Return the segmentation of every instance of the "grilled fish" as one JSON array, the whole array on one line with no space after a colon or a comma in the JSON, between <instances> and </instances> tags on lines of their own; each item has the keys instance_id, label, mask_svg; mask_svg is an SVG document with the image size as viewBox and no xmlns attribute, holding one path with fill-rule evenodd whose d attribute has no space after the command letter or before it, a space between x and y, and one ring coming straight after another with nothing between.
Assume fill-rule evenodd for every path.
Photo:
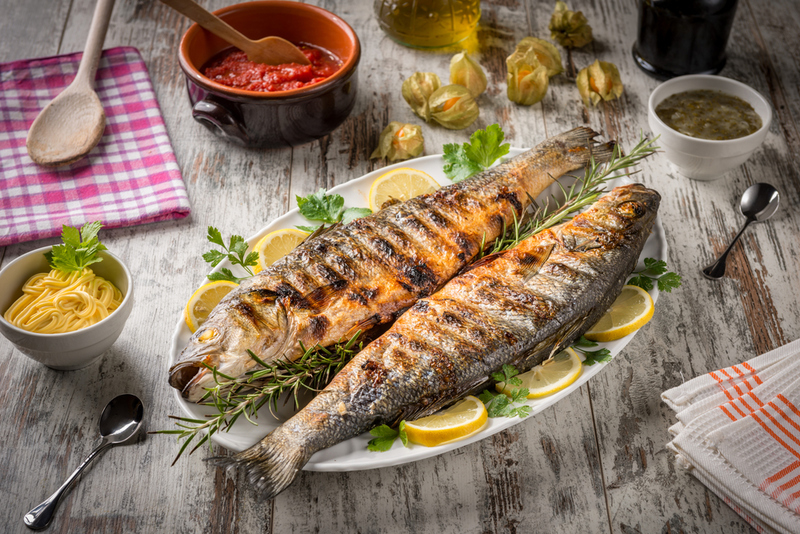
<instances>
[{"instance_id":1,"label":"grilled fish","mask_svg":"<svg viewBox=\"0 0 800 534\"><path fill-rule=\"evenodd\" d=\"M291 483L312 454L384 423L392 424L425 416L487 385L487 377L507 363L525 371L569 345L595 323L615 299L635 265L652 226L660 200L659 193L636 184L617 188L600 198L590 210L561 225L528 238L512 250L481 260L478 266L454 278L437 293L417 301L386 333L368 345L303 409L254 446L234 456L214 459L215 464L230 468L245 467L249 481L267 498L273 497Z\"/></svg>"},{"instance_id":2,"label":"grilled fish","mask_svg":"<svg viewBox=\"0 0 800 534\"><path fill-rule=\"evenodd\" d=\"M281 260L240 285L213 309L206 322L195 332L170 371L169 383L191 401L198 401L215 379L206 364L229 376L240 378L258 365L246 351L250 350L268 364L282 358L293 360L302 354L302 346L328 346L379 323L389 322L418 299L433 293L475 257L484 241L490 243L527 208L531 200L553 182L553 178L584 167L592 156L598 163L610 159L614 143L596 144L593 131L583 126L550 139L507 162L461 182L387 208L304 243Z\"/></svg>"}]
</instances>

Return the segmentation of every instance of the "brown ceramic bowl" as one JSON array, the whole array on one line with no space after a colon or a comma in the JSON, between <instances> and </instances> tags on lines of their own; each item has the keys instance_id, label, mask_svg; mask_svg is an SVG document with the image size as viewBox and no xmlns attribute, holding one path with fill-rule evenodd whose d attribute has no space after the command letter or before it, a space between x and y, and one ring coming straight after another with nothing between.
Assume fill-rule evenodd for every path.
<instances>
[{"instance_id":1,"label":"brown ceramic bowl","mask_svg":"<svg viewBox=\"0 0 800 534\"><path fill-rule=\"evenodd\" d=\"M247 37L255 40L268 36L279 36L296 44L305 43L327 50L342 61L342 67L328 79L313 85L282 92L261 92L236 89L215 82L203 75L200 70L214 56L231 45L194 23L181 39L179 58L181 67L186 77L193 117L216 135L234 143L250 147L281 147L307 143L328 134L346 119L355 104L357 81L357 67L360 57L360 42L353 29L339 17L321 8L296 1L256 1L233 5L213 12Z\"/></svg>"}]
</instances>

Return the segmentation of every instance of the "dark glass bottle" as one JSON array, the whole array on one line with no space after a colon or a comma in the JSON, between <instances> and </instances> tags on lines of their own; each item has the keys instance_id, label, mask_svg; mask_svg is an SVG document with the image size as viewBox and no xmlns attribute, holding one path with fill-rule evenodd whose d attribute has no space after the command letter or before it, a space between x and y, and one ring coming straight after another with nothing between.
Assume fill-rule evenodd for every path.
<instances>
[{"instance_id":1,"label":"dark glass bottle","mask_svg":"<svg viewBox=\"0 0 800 534\"><path fill-rule=\"evenodd\" d=\"M687 74L717 74L722 70L727 59L725 49L735 15L737 0L639 0L637 40L633 47L633 57L640 68L656 78L665 79Z\"/></svg>"}]
</instances>

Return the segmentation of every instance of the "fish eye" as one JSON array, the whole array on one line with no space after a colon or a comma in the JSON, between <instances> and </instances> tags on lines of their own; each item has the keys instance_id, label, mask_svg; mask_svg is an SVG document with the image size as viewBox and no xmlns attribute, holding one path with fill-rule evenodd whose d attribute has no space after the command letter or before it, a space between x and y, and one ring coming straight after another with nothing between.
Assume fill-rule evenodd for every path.
<instances>
[{"instance_id":1,"label":"fish eye","mask_svg":"<svg viewBox=\"0 0 800 534\"><path fill-rule=\"evenodd\" d=\"M643 216L646 212L645 206L641 203L637 201L627 201L620 203L617 207L617 211L619 215L625 218L631 219L636 218Z\"/></svg>"},{"instance_id":2,"label":"fish eye","mask_svg":"<svg viewBox=\"0 0 800 534\"><path fill-rule=\"evenodd\" d=\"M218 336L218 331L214 328L207 328L197 339L201 342L207 342L214 338Z\"/></svg>"}]
</instances>

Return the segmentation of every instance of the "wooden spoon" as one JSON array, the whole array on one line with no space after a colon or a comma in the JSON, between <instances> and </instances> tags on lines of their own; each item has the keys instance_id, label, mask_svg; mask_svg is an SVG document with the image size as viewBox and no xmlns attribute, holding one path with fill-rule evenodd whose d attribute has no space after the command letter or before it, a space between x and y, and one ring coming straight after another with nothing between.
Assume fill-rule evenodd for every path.
<instances>
[{"instance_id":1,"label":"wooden spoon","mask_svg":"<svg viewBox=\"0 0 800 534\"><path fill-rule=\"evenodd\" d=\"M35 163L46 166L58 166L72 163L83 157L94 148L102 136L105 126L105 114L101 103L93 88L96 71L98 66L104 40L113 6L115 0L98 0L81 62L77 73L71 84L42 110L30 127L26 142L27 152Z\"/></svg>"},{"instance_id":2,"label":"wooden spoon","mask_svg":"<svg viewBox=\"0 0 800 534\"><path fill-rule=\"evenodd\" d=\"M191 0L160 0L165 4L192 20L202 27L243 51L252 62L274 65L293 63L307 65L311 63L308 59L293 43L279 37L273 36L254 41L246 37L215 15L209 12Z\"/></svg>"}]
</instances>

